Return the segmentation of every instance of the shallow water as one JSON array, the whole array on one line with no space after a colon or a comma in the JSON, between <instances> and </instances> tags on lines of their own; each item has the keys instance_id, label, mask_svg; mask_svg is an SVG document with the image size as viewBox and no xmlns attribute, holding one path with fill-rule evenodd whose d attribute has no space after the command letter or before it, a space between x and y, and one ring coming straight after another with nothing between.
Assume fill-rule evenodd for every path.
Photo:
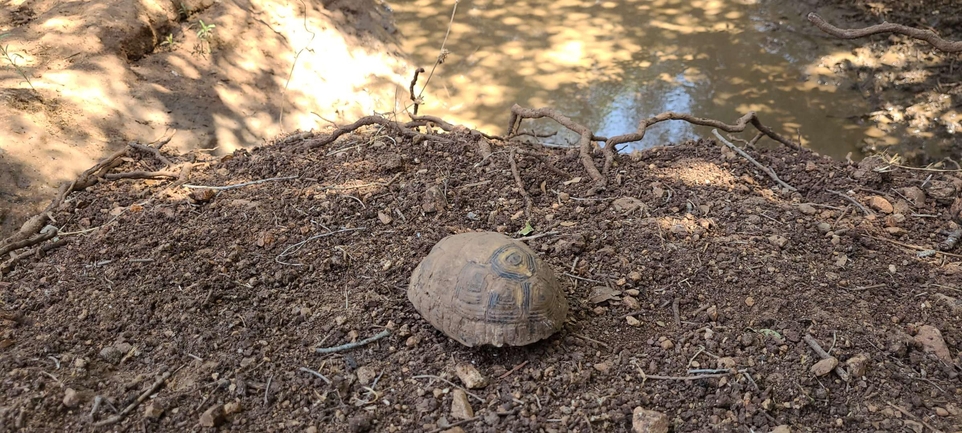
<instances>
[{"instance_id":1,"label":"shallow water","mask_svg":"<svg viewBox=\"0 0 962 433\"><path fill-rule=\"evenodd\" d=\"M664 111L685 112L730 123L750 110L756 111L763 123L821 153L842 159L850 152L858 158L857 144L872 131L853 120L872 109L853 85L825 66L825 59L848 52L848 47L821 35L803 17L813 9L802 2L766 0L635 1L535 0L460 0L444 49L451 51L444 63L437 67L425 91L420 113L432 114L490 132L504 133L511 104L533 107L551 106L591 128L597 135L610 136L635 131L638 121ZM449 25L453 0L395 0L391 2L405 51L430 72ZM631 144L630 150L711 135L710 129L673 121L650 128L643 142ZM545 138L547 144L564 145L577 141L569 132ZM539 132L552 132L558 128L546 121L525 124ZM830 18L833 11L815 10ZM426 81L423 74L415 93ZM748 140L754 131L741 134Z\"/></svg>"}]
</instances>

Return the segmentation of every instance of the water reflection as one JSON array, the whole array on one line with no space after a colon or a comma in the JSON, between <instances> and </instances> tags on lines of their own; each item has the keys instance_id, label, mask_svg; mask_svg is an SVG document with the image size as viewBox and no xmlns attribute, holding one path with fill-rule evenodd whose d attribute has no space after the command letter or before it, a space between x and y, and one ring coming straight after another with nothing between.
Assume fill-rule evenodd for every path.
<instances>
[{"instance_id":1,"label":"water reflection","mask_svg":"<svg viewBox=\"0 0 962 433\"><path fill-rule=\"evenodd\" d=\"M527 107L551 106L585 124L599 135L611 136L635 131L639 120L670 110L731 122L750 110L758 111L761 120L780 133L801 138L805 144L823 153L843 158L865 135L865 129L849 119L870 109L861 96L817 62L833 46L801 18L812 9L788 1L720 0L589 1L575 0L461 0L446 48L452 52L430 82L421 111L496 133L503 133L509 107L515 102ZM392 2L406 51L427 68L434 62L448 23L452 0L396 0ZM644 142L631 145L635 149L709 135L709 130L679 122L665 122L649 129ZM558 144L575 141L568 133L551 138ZM538 128L549 128L550 123L539 123Z\"/></svg>"}]
</instances>

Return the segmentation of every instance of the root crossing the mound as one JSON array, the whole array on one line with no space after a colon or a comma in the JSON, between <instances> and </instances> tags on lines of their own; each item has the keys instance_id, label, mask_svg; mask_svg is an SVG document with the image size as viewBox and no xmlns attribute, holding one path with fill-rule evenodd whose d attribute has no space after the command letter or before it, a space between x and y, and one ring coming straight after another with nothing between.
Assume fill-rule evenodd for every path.
<instances>
[{"instance_id":1,"label":"root crossing the mound","mask_svg":"<svg viewBox=\"0 0 962 433\"><path fill-rule=\"evenodd\" d=\"M825 33L840 39L856 39L878 34L893 33L908 36L926 42L938 50L948 53L955 53L962 52L962 41L950 41L942 38L934 32L930 30L925 30L892 23L885 23L858 29L842 29L826 22L818 15L814 13L810 13L807 17L810 22Z\"/></svg>"},{"instance_id":2,"label":"root crossing the mound","mask_svg":"<svg viewBox=\"0 0 962 433\"><path fill-rule=\"evenodd\" d=\"M578 123L551 108L524 108L516 104L511 109L508 133L508 137L519 134L520 124L525 119L550 118L570 130L579 134L580 138L577 146L580 154L580 159L590 177L602 186L606 183L606 177L617 155L616 145L639 141L643 139L649 127L658 123L670 120L681 120L694 125L707 126L731 133L742 132L750 124L762 134L796 150L802 150L801 145L781 136L768 127L761 123L755 112L750 112L739 118L732 124L727 124L718 120L699 118L686 113L665 112L641 121L635 132L607 138L595 136L588 127ZM600 171L592 159L595 148L595 142L601 142L605 144L602 150L605 159L603 167Z\"/></svg>"}]
</instances>

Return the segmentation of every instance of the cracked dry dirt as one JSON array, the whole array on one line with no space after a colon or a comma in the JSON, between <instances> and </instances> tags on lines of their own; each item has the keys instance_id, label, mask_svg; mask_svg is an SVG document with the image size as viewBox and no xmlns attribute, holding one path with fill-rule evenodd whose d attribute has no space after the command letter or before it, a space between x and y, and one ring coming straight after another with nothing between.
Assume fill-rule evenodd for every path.
<instances>
[{"instance_id":1,"label":"cracked dry dirt","mask_svg":"<svg viewBox=\"0 0 962 433\"><path fill-rule=\"evenodd\" d=\"M167 181L108 180L71 195L53 216L63 229L62 245L39 257L24 258L2 281L0 340L0 423L2 430L137 431L198 431L208 424L235 431L436 431L456 422L467 432L629 431L636 406L664 413L674 431L819 431L959 431L962 424L960 251L935 252L955 225L948 213L962 186L959 173L905 170L870 158L856 165L783 149L750 151L799 192L782 193L753 164L709 140L619 157L607 189L595 195L577 153L533 148L515 160L532 203L534 234L559 232L527 242L562 278L572 310L564 329L550 339L522 348L465 348L431 328L406 300L409 273L439 239L451 233L489 229L514 235L525 226L524 202L507 160L512 153L497 143L487 165L482 165L476 136L462 129L450 134L406 138L390 128L370 127L310 151L299 138L218 158L203 154L167 156L175 161L197 160L189 184L220 186L278 177L289 178L207 193ZM811 370L821 358L805 341L809 334L852 376L845 382L836 372ZM462 394L455 366L472 363L489 384ZM353 350L321 356L313 349L361 340L386 330L390 336ZM159 170L152 157L131 155L114 171ZM712 370L716 376L683 381L691 370ZM120 421L101 428L93 426L130 407ZM324 374L329 383L300 368Z\"/></svg>"}]
</instances>

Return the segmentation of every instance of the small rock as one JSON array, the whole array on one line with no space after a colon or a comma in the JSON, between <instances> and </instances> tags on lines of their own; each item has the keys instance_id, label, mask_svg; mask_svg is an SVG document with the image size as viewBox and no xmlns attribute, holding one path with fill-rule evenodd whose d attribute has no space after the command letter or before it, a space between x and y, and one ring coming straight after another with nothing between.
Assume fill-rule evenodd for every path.
<instances>
[{"instance_id":1,"label":"small rock","mask_svg":"<svg viewBox=\"0 0 962 433\"><path fill-rule=\"evenodd\" d=\"M837 367L838 363L838 359L834 357L829 357L829 358L821 360L813 365L810 370L812 373L819 377L824 376L828 374Z\"/></svg>"},{"instance_id":2,"label":"small rock","mask_svg":"<svg viewBox=\"0 0 962 433\"><path fill-rule=\"evenodd\" d=\"M908 199L912 201L912 204L917 207L920 207L924 206L926 197L924 191L917 187L914 186L901 189L902 194Z\"/></svg>"},{"instance_id":3,"label":"small rock","mask_svg":"<svg viewBox=\"0 0 962 433\"><path fill-rule=\"evenodd\" d=\"M162 415L164 411L164 407L158 401L152 401L146 405L144 411L144 417L150 419L158 419Z\"/></svg>"},{"instance_id":4,"label":"small rock","mask_svg":"<svg viewBox=\"0 0 962 433\"><path fill-rule=\"evenodd\" d=\"M956 198L957 188L952 182L938 180L930 181L925 191L927 195L941 202L951 202Z\"/></svg>"},{"instance_id":5,"label":"small rock","mask_svg":"<svg viewBox=\"0 0 962 433\"><path fill-rule=\"evenodd\" d=\"M305 433L318 433L318 428L315 426L309 426L309 427L305 429Z\"/></svg>"},{"instance_id":6,"label":"small rock","mask_svg":"<svg viewBox=\"0 0 962 433\"><path fill-rule=\"evenodd\" d=\"M606 361L606 362L597 363L592 366L598 371L604 374L606 374L610 372L611 367L611 363Z\"/></svg>"},{"instance_id":7,"label":"small rock","mask_svg":"<svg viewBox=\"0 0 962 433\"><path fill-rule=\"evenodd\" d=\"M389 224L394 220L388 214L382 211L378 211L377 215L380 222L385 225Z\"/></svg>"},{"instance_id":8,"label":"small rock","mask_svg":"<svg viewBox=\"0 0 962 433\"><path fill-rule=\"evenodd\" d=\"M223 408L225 415L230 415L235 414L240 412L244 409L239 401L233 401L225 404Z\"/></svg>"},{"instance_id":9,"label":"small rock","mask_svg":"<svg viewBox=\"0 0 962 433\"><path fill-rule=\"evenodd\" d=\"M406 339L405 343L406 347L414 347L418 345L420 341L420 337L415 335L413 335Z\"/></svg>"},{"instance_id":10,"label":"small rock","mask_svg":"<svg viewBox=\"0 0 962 433\"><path fill-rule=\"evenodd\" d=\"M361 433L370 431L372 428L372 416L367 413L361 413L361 414L351 417L348 422L348 431L352 433Z\"/></svg>"},{"instance_id":11,"label":"small rock","mask_svg":"<svg viewBox=\"0 0 962 433\"><path fill-rule=\"evenodd\" d=\"M443 431L442 433L465 433L465 431L462 427L458 426L451 428Z\"/></svg>"},{"instance_id":12,"label":"small rock","mask_svg":"<svg viewBox=\"0 0 962 433\"><path fill-rule=\"evenodd\" d=\"M224 406L220 404L217 404L206 410L200 417L199 422L202 427L217 427L223 424L226 420L226 416L224 410Z\"/></svg>"},{"instance_id":13,"label":"small rock","mask_svg":"<svg viewBox=\"0 0 962 433\"><path fill-rule=\"evenodd\" d=\"M862 377L866 374L868 365L869 357L865 354L858 354L848 359L845 363L848 371L852 376L857 377Z\"/></svg>"},{"instance_id":14,"label":"small rock","mask_svg":"<svg viewBox=\"0 0 962 433\"><path fill-rule=\"evenodd\" d=\"M637 299L632 296L625 296L623 299L624 304L632 311L638 310L642 309L640 303Z\"/></svg>"},{"instance_id":15,"label":"small rock","mask_svg":"<svg viewBox=\"0 0 962 433\"><path fill-rule=\"evenodd\" d=\"M718 320L718 313L717 306L713 305L706 310L706 312L710 320L714 322Z\"/></svg>"},{"instance_id":16,"label":"small rock","mask_svg":"<svg viewBox=\"0 0 962 433\"><path fill-rule=\"evenodd\" d=\"M817 224L817 228L819 232L824 234L829 232L830 230L831 232L831 225L825 222L821 222Z\"/></svg>"},{"instance_id":17,"label":"small rock","mask_svg":"<svg viewBox=\"0 0 962 433\"><path fill-rule=\"evenodd\" d=\"M423 197L422 210L426 213L435 213L443 210L446 206L446 199L440 189L436 186L432 186L426 190Z\"/></svg>"},{"instance_id":18,"label":"small rock","mask_svg":"<svg viewBox=\"0 0 962 433\"><path fill-rule=\"evenodd\" d=\"M632 420L632 431L635 433L667 433L669 428L669 421L666 414L659 412L645 409L641 407L637 407L633 409Z\"/></svg>"},{"instance_id":19,"label":"small rock","mask_svg":"<svg viewBox=\"0 0 962 433\"><path fill-rule=\"evenodd\" d=\"M947 364L951 365L955 364L939 329L928 325L924 325L919 328L918 332L914 338L916 342L922 346L926 352L933 352L941 360Z\"/></svg>"},{"instance_id":20,"label":"small rock","mask_svg":"<svg viewBox=\"0 0 962 433\"><path fill-rule=\"evenodd\" d=\"M71 388L66 388L63 399L63 405L69 408L76 408L80 403L81 399L79 393L75 390Z\"/></svg>"},{"instance_id":21,"label":"small rock","mask_svg":"<svg viewBox=\"0 0 962 433\"><path fill-rule=\"evenodd\" d=\"M670 228L670 232L673 234L677 236L684 236L688 234L688 230L687 229L684 225L679 223L680 224L675 224Z\"/></svg>"},{"instance_id":22,"label":"small rock","mask_svg":"<svg viewBox=\"0 0 962 433\"><path fill-rule=\"evenodd\" d=\"M640 326L641 322L636 318L633 316L626 316L626 321L629 326L631 326L635 327Z\"/></svg>"},{"instance_id":23,"label":"small rock","mask_svg":"<svg viewBox=\"0 0 962 433\"><path fill-rule=\"evenodd\" d=\"M612 207L616 212L623 213L629 213L644 207L644 203L637 199L632 197L622 197L617 199L612 202Z\"/></svg>"},{"instance_id":24,"label":"small rock","mask_svg":"<svg viewBox=\"0 0 962 433\"><path fill-rule=\"evenodd\" d=\"M798 205L798 210L802 213L808 215L812 215L816 213L817 211L815 207L810 204L806 203L803 203Z\"/></svg>"},{"instance_id":25,"label":"small rock","mask_svg":"<svg viewBox=\"0 0 962 433\"><path fill-rule=\"evenodd\" d=\"M589 296L589 302L593 304L598 304L612 300L614 300L616 296L621 292L610 288L606 286L596 286L591 289Z\"/></svg>"},{"instance_id":26,"label":"small rock","mask_svg":"<svg viewBox=\"0 0 962 433\"><path fill-rule=\"evenodd\" d=\"M667 339L664 340L660 342L660 347L665 350L669 350L673 348L674 348L674 344L671 340Z\"/></svg>"},{"instance_id":27,"label":"small rock","mask_svg":"<svg viewBox=\"0 0 962 433\"><path fill-rule=\"evenodd\" d=\"M756 302L753 297L749 296L745 298L745 303L748 307L752 307L754 306Z\"/></svg>"},{"instance_id":28,"label":"small rock","mask_svg":"<svg viewBox=\"0 0 962 433\"><path fill-rule=\"evenodd\" d=\"M633 271L629 272L628 277L631 281L636 282L640 281L642 277L641 273L637 271ZM634 295L637 296L637 294Z\"/></svg>"},{"instance_id":29,"label":"small rock","mask_svg":"<svg viewBox=\"0 0 962 433\"><path fill-rule=\"evenodd\" d=\"M735 358L731 357L722 357L717 359L717 364L719 368L723 368L728 369L735 368L737 362Z\"/></svg>"},{"instance_id":30,"label":"small rock","mask_svg":"<svg viewBox=\"0 0 962 433\"><path fill-rule=\"evenodd\" d=\"M474 411L469 402L466 392L460 389L456 389L452 392L451 415L452 417L458 419L466 420L474 417Z\"/></svg>"},{"instance_id":31,"label":"small rock","mask_svg":"<svg viewBox=\"0 0 962 433\"><path fill-rule=\"evenodd\" d=\"M789 425L778 425L772 429L770 433L791 433L791 429Z\"/></svg>"},{"instance_id":32,"label":"small rock","mask_svg":"<svg viewBox=\"0 0 962 433\"><path fill-rule=\"evenodd\" d=\"M479 372L475 366L469 363L461 363L455 366L455 370L456 374L464 385L469 389L477 389L484 388L487 384L486 378Z\"/></svg>"},{"instance_id":33,"label":"small rock","mask_svg":"<svg viewBox=\"0 0 962 433\"><path fill-rule=\"evenodd\" d=\"M940 407L936 407L935 410L936 415L942 417L948 417L950 414L948 410L944 408Z\"/></svg>"},{"instance_id":34,"label":"small rock","mask_svg":"<svg viewBox=\"0 0 962 433\"><path fill-rule=\"evenodd\" d=\"M788 239L782 236L778 235L771 235L768 239L771 244L779 248L784 248L788 245L789 241Z\"/></svg>"},{"instance_id":35,"label":"small rock","mask_svg":"<svg viewBox=\"0 0 962 433\"><path fill-rule=\"evenodd\" d=\"M894 212L894 207L888 200L883 197L875 195L867 198L868 203L870 207L878 211L886 214L890 214Z\"/></svg>"},{"instance_id":36,"label":"small rock","mask_svg":"<svg viewBox=\"0 0 962 433\"><path fill-rule=\"evenodd\" d=\"M118 343L113 345L107 346L102 349L99 354L100 357L109 363L114 364L118 363L123 357L125 355L131 350L132 346L127 343Z\"/></svg>"},{"instance_id":37,"label":"small rock","mask_svg":"<svg viewBox=\"0 0 962 433\"><path fill-rule=\"evenodd\" d=\"M368 385L377 377L377 373L372 367L366 366L362 366L357 369L356 373L358 381L361 385Z\"/></svg>"}]
</instances>

